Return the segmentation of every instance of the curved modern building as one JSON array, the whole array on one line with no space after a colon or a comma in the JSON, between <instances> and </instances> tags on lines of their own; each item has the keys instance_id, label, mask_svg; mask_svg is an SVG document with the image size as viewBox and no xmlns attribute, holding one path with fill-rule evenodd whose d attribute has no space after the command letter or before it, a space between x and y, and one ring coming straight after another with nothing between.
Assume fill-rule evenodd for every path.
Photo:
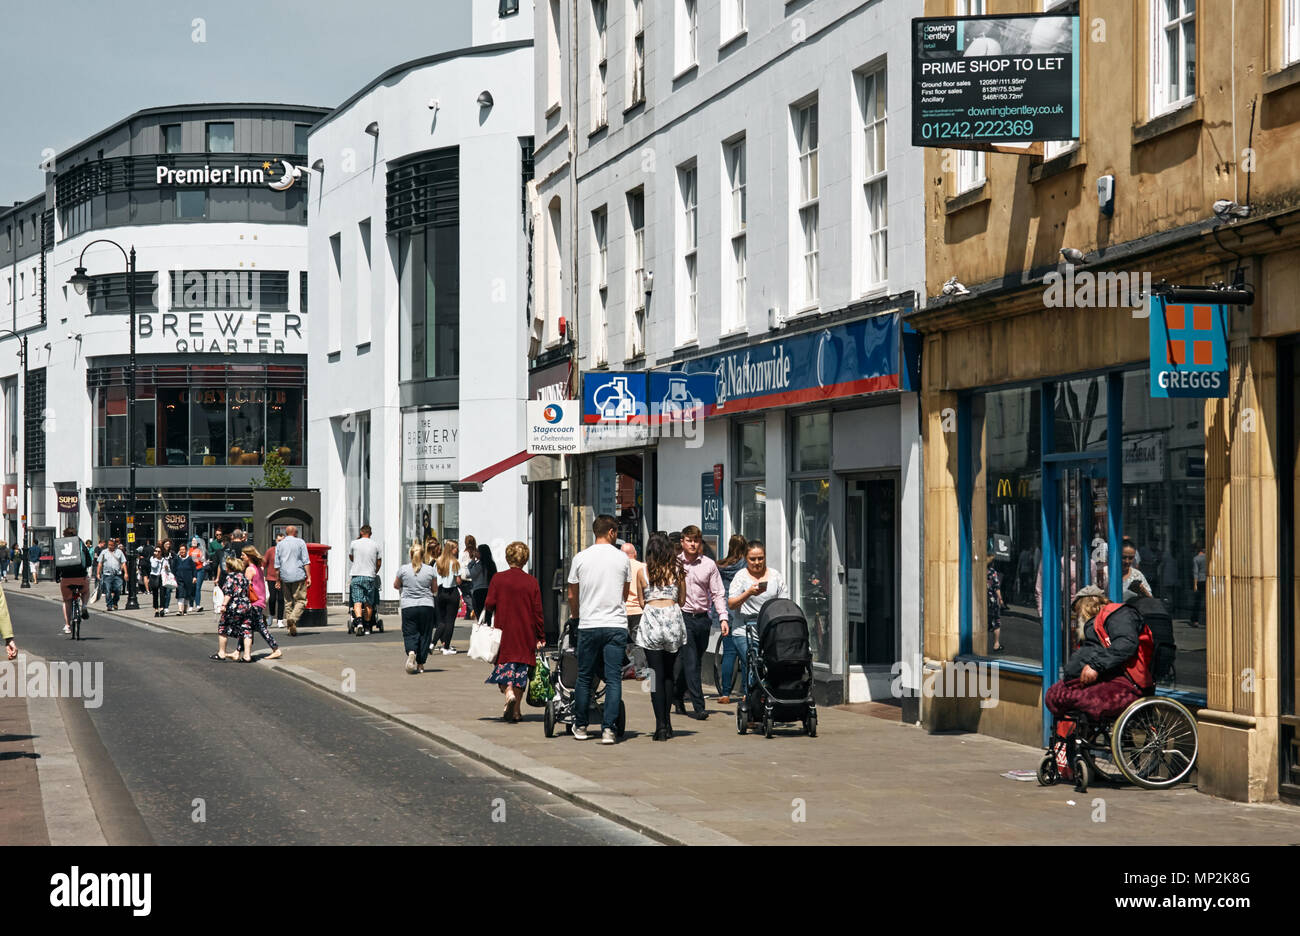
<instances>
[{"instance_id":1,"label":"curved modern building","mask_svg":"<svg viewBox=\"0 0 1300 936\"><path fill-rule=\"evenodd\" d=\"M45 193L0 215L0 253L10 314L2 328L28 339L25 371L15 335L0 336L0 390L3 396L6 537L21 535L16 520L27 487L32 531L39 542L70 522L85 536L124 536L132 506L138 538L145 541L245 522L252 509L250 482L262 477L268 454L278 455L296 486L305 484L307 361L307 132L328 109L267 104L207 104L146 109L136 112L46 162ZM129 311L132 286L135 294L136 398L133 447L128 445L127 382L132 342ZM68 283L79 266L90 279L82 295ZM134 460L136 501L128 502ZM135 259L134 281L126 275L131 252Z\"/></svg>"}]
</instances>

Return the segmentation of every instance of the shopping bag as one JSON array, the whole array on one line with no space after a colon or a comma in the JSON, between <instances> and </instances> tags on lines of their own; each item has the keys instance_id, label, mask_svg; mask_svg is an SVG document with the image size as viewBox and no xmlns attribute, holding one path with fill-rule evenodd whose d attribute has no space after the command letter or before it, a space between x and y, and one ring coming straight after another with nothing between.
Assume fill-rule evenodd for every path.
<instances>
[{"instance_id":1,"label":"shopping bag","mask_svg":"<svg viewBox=\"0 0 1300 936\"><path fill-rule=\"evenodd\" d=\"M528 684L526 698L529 705L536 707L544 707L556 694L552 683L550 670L543 658L539 656Z\"/></svg>"},{"instance_id":2,"label":"shopping bag","mask_svg":"<svg viewBox=\"0 0 1300 936\"><path fill-rule=\"evenodd\" d=\"M496 628L476 622L473 626L470 642L469 654L470 658L491 664L495 663L499 650L501 639L501 631Z\"/></svg>"}]
</instances>

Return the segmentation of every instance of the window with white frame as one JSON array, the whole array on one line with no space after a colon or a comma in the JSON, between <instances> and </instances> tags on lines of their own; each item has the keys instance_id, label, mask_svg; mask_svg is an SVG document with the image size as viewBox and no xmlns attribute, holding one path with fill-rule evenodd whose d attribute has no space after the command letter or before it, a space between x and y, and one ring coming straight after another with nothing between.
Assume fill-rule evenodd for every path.
<instances>
[{"instance_id":1,"label":"window with white frame","mask_svg":"<svg viewBox=\"0 0 1300 936\"><path fill-rule=\"evenodd\" d=\"M722 332L726 333L743 327L746 321L747 250L746 157L746 143L743 137L724 145L724 163L729 202L724 211L725 229L728 236L723 246L723 267L727 279L723 285L723 315Z\"/></svg>"},{"instance_id":2,"label":"window with white frame","mask_svg":"<svg viewBox=\"0 0 1300 936\"><path fill-rule=\"evenodd\" d=\"M722 0L721 19L721 36L724 43L746 31L747 27L746 22L745 0Z\"/></svg>"},{"instance_id":3,"label":"window with white frame","mask_svg":"<svg viewBox=\"0 0 1300 936\"><path fill-rule=\"evenodd\" d=\"M629 107L644 102L646 97L645 78L645 41L644 0L629 0L630 7L628 19L629 27L629 40L628 44L629 56Z\"/></svg>"},{"instance_id":4,"label":"window with white frame","mask_svg":"<svg viewBox=\"0 0 1300 936\"><path fill-rule=\"evenodd\" d=\"M607 16L608 0L592 0L592 55L593 59L591 92L593 117L592 126L593 130L607 126L607 95L608 79L607 56Z\"/></svg>"},{"instance_id":5,"label":"window with white frame","mask_svg":"<svg viewBox=\"0 0 1300 936\"><path fill-rule=\"evenodd\" d=\"M675 65L675 72L680 73L697 63L698 0L676 0L676 21L677 27Z\"/></svg>"},{"instance_id":6,"label":"window with white frame","mask_svg":"<svg viewBox=\"0 0 1300 936\"><path fill-rule=\"evenodd\" d=\"M629 254L626 268L633 273L628 279L629 294L627 305L629 312L627 330L628 358L634 358L645 351L644 332L646 299L645 288L645 210L644 190L638 189L627 194L628 222L628 246Z\"/></svg>"},{"instance_id":7,"label":"window with white frame","mask_svg":"<svg viewBox=\"0 0 1300 936\"><path fill-rule=\"evenodd\" d=\"M608 362L607 318L608 228L608 217L607 206L602 206L592 212L592 292L591 301L592 323L592 353L596 365L602 365Z\"/></svg>"},{"instance_id":8,"label":"window with white frame","mask_svg":"<svg viewBox=\"0 0 1300 936\"><path fill-rule=\"evenodd\" d=\"M1300 60L1300 0L1282 0L1283 12L1283 46L1282 65L1288 65L1293 64Z\"/></svg>"},{"instance_id":9,"label":"window with white frame","mask_svg":"<svg viewBox=\"0 0 1300 936\"><path fill-rule=\"evenodd\" d=\"M1171 111L1191 101L1196 95L1195 66L1195 0L1151 0L1151 118Z\"/></svg>"},{"instance_id":10,"label":"window with white frame","mask_svg":"<svg viewBox=\"0 0 1300 936\"><path fill-rule=\"evenodd\" d=\"M818 105L815 101L794 107L794 138L798 167L798 182L793 201L797 206L798 247L801 261L795 274L794 305L799 309L816 306L819 301L819 242Z\"/></svg>"},{"instance_id":11,"label":"window with white frame","mask_svg":"<svg viewBox=\"0 0 1300 936\"><path fill-rule=\"evenodd\" d=\"M956 188L955 195L976 189L983 185L986 179L986 168L985 153L958 149L957 154ZM957 0L956 11L957 16L973 16L986 14L986 0Z\"/></svg>"},{"instance_id":12,"label":"window with white frame","mask_svg":"<svg viewBox=\"0 0 1300 936\"><path fill-rule=\"evenodd\" d=\"M1079 140L1063 140L1061 141L1048 141L1044 143L1044 152L1043 157L1044 161L1049 161L1074 150L1078 148ZM1075 0L1040 0L1042 12L1052 12L1058 9L1070 6Z\"/></svg>"},{"instance_id":13,"label":"window with white frame","mask_svg":"<svg viewBox=\"0 0 1300 936\"><path fill-rule=\"evenodd\" d=\"M696 340L698 333L698 197L697 186L698 174L696 164L692 162L679 167L677 173L680 210L677 235L679 257L677 295L677 331L676 344L680 345Z\"/></svg>"},{"instance_id":14,"label":"window with white frame","mask_svg":"<svg viewBox=\"0 0 1300 936\"><path fill-rule=\"evenodd\" d=\"M888 195L886 149L887 103L887 84L886 71L883 65L877 69L859 75L859 96L863 134L862 189L863 193L862 212L864 226L863 287L869 289L885 284L888 278Z\"/></svg>"},{"instance_id":15,"label":"window with white frame","mask_svg":"<svg viewBox=\"0 0 1300 936\"><path fill-rule=\"evenodd\" d=\"M561 102L561 5L560 0L549 0L548 7L547 52L547 107L548 111L559 106Z\"/></svg>"}]
</instances>

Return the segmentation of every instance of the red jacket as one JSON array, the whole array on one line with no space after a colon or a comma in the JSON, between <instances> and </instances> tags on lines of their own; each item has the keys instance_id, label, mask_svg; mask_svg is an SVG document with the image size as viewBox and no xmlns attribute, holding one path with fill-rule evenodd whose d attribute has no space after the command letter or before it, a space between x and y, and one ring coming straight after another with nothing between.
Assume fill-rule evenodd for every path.
<instances>
[{"instance_id":1,"label":"red jacket","mask_svg":"<svg viewBox=\"0 0 1300 936\"><path fill-rule=\"evenodd\" d=\"M492 623L503 631L496 664L519 663L532 666L536 661L536 643L544 639L544 624L539 583L534 577L520 569L510 568L492 577L485 603L485 609L494 612Z\"/></svg>"}]
</instances>

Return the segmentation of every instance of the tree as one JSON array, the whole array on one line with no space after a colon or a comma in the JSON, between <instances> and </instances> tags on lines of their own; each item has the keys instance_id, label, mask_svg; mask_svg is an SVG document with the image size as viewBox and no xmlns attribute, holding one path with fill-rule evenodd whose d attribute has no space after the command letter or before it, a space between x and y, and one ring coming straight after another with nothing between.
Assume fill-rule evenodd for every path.
<instances>
[{"instance_id":1,"label":"tree","mask_svg":"<svg viewBox=\"0 0 1300 936\"><path fill-rule=\"evenodd\" d=\"M263 476L260 481L255 478L250 480L250 487L255 488L270 488L277 489L288 488L292 486L292 479L279 454L275 450L267 453L263 465Z\"/></svg>"}]
</instances>

